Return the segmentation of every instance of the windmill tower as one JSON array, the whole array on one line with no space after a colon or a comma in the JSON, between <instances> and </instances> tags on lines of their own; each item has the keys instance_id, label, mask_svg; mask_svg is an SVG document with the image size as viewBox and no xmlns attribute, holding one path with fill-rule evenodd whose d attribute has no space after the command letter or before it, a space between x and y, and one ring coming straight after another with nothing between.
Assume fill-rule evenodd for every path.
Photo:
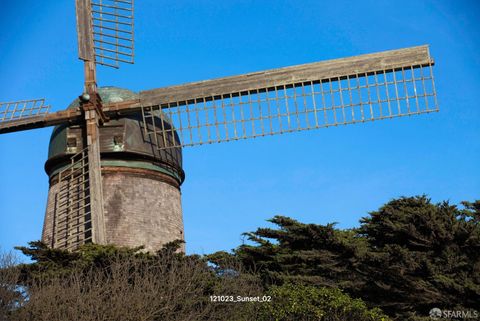
<instances>
[{"instance_id":1,"label":"windmill tower","mask_svg":"<svg viewBox=\"0 0 480 321\"><path fill-rule=\"evenodd\" d=\"M84 88L80 97L65 110L50 113L43 99L0 104L0 134L55 125L51 138L49 156L45 166L50 182L48 201L42 238L49 246L74 250L85 243L112 244L130 246L144 245L149 250L157 249L166 242L184 238L180 198L180 186L184 179L181 148L188 146L215 143L414 115L438 111L433 74L433 62L427 45L264 71L241 75L143 91L136 93L113 87L96 87L96 63L118 68L119 63L133 63L133 0L76 0L76 7L79 56L84 63Z\"/></svg>"},{"instance_id":2,"label":"windmill tower","mask_svg":"<svg viewBox=\"0 0 480 321\"><path fill-rule=\"evenodd\" d=\"M160 248L162 244L175 239L183 239L183 227L180 194L180 186L184 179L181 148L160 149L162 143L144 135L143 120L139 114L132 114L109 122L99 128L99 137L105 229L105 236L109 243L131 247L145 245L146 250L154 250ZM88 194L82 190L86 185L84 181L88 180L87 169L82 162L86 155L82 152L86 147L82 137L82 128L78 125L68 126L64 124L54 128L50 142L48 159L45 165L50 184L42 238L43 242L53 247L69 248L77 243L81 237L90 240L91 217L86 217L82 207L89 204ZM133 92L115 87L97 88L103 103L118 102L137 98ZM81 107L78 99L67 108L72 109ZM84 172L80 174L83 166Z\"/></svg>"}]
</instances>

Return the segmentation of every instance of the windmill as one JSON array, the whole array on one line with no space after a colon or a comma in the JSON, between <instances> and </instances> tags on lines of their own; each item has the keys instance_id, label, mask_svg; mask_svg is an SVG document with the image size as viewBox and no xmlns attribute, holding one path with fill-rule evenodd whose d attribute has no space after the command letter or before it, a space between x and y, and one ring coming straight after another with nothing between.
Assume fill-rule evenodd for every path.
<instances>
[{"instance_id":1,"label":"windmill","mask_svg":"<svg viewBox=\"0 0 480 321\"><path fill-rule=\"evenodd\" d=\"M74 249L85 243L132 245L136 242L152 249L169 240L183 237L183 226L181 221L180 194L164 186L180 187L183 177L181 166L181 148L191 146L236 140L420 114L438 111L433 74L433 63L427 45L252 73L243 75L143 91L137 94L116 89L96 87L96 64L118 68L121 63L133 63L133 0L76 0L76 6L79 58L84 61L84 89L77 102L64 111L50 112L43 99L0 104L0 134L55 125L54 134L64 140L62 157L50 157L47 163L51 185L45 220L43 238L52 247ZM163 216L169 210L175 213L166 219L153 221L151 215L125 219L125 225L119 227L111 203L114 191L127 183L124 175L112 188L111 172L117 175L123 171L136 177L153 175L167 185L157 188L162 198L173 202L161 210ZM135 190L126 196L132 197L142 191ZM129 166L120 166L120 162L129 162Z\"/></svg>"}]
</instances>

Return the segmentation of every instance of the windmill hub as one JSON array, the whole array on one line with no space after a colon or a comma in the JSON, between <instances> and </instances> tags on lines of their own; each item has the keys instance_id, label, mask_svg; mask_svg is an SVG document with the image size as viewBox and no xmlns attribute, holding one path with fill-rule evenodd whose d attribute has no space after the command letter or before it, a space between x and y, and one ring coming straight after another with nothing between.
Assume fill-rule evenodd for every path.
<instances>
[{"instance_id":1,"label":"windmill hub","mask_svg":"<svg viewBox=\"0 0 480 321\"><path fill-rule=\"evenodd\" d=\"M79 96L80 101L84 103L90 101L90 97L91 98L89 94L87 93L83 93L83 94Z\"/></svg>"},{"instance_id":2,"label":"windmill hub","mask_svg":"<svg viewBox=\"0 0 480 321\"><path fill-rule=\"evenodd\" d=\"M174 148L159 150L156 138L144 135L144 126L148 126L140 115L128 115L123 118L112 120L99 128L100 156L105 217L106 242L123 246L144 246L148 250L158 250L164 243L178 239L183 239L183 225L180 198L180 186L185 178L182 168L182 148ZM65 233L57 228L61 223L61 193L72 194L71 188L80 177L74 179L72 184L71 176L72 168L80 173L82 169L82 163L71 167L73 155L78 154L79 160L86 145L83 125L61 125L54 128L50 141L48 159L44 167L50 179L50 187L42 241L53 246L59 246L61 242L74 242L65 237L76 233ZM135 98L136 94L128 90L112 87L98 88L99 95L104 103L119 102ZM72 103L68 108L78 107L82 96ZM88 204L89 200L85 199L78 203ZM70 222L65 228L75 226ZM63 181L66 176L69 180ZM76 200L67 199L71 202Z\"/></svg>"}]
</instances>

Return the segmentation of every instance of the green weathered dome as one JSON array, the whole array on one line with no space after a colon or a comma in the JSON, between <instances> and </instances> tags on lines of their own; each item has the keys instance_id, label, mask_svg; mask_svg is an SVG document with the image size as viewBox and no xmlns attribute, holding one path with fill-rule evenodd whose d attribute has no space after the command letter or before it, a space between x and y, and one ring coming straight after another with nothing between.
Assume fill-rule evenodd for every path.
<instances>
[{"instance_id":1,"label":"green weathered dome","mask_svg":"<svg viewBox=\"0 0 480 321\"><path fill-rule=\"evenodd\" d=\"M181 148L174 148L158 150L154 139L144 133L143 119L141 114L132 114L108 122L100 128L100 145L102 166L112 166L145 169L160 171L173 177L181 183L185 177L182 168L182 153ZM82 128L78 125L59 125L54 128L50 140L48 158L45 167L47 174L51 177L67 166L71 156L86 148L83 138ZM139 98L137 94L131 91L115 87L102 87L97 90L103 103L120 102ZM78 108L80 104L78 97L67 108ZM175 140L179 139L175 132Z\"/></svg>"},{"instance_id":2,"label":"green weathered dome","mask_svg":"<svg viewBox=\"0 0 480 321\"><path fill-rule=\"evenodd\" d=\"M55 127L52 133L49 146L49 150L48 157L49 159L58 155L65 153L67 145L67 125L61 125ZM101 98L104 103L117 102L125 101L128 100L135 99L139 96L137 94L129 90L124 89L115 87L101 87L97 89ZM77 97L68 107L68 109L78 108L80 105L80 101Z\"/></svg>"}]
</instances>

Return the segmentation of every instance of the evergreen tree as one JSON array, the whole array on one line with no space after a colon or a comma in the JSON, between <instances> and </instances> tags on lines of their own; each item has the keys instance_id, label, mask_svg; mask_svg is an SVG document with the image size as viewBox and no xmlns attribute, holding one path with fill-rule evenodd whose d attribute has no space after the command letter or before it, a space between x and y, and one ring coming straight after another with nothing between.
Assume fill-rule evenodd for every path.
<instances>
[{"instance_id":1,"label":"evergreen tree","mask_svg":"<svg viewBox=\"0 0 480 321\"><path fill-rule=\"evenodd\" d=\"M256 245L241 245L230 254L221 252L209 256L210 260L220 266L225 258L236 259L249 268L257 270L263 277L264 284L281 284L286 281L322 286L338 287L354 297L361 298L372 307L378 307L399 320L422 320L427 316L430 309L434 307L456 310L480 309L480 201L461 203L463 209L445 202L434 205L426 196L404 197L391 201L361 220L359 229L339 230L332 224L325 225L305 224L283 216L276 216L270 221L277 225L278 229L260 228L245 235Z\"/></svg>"},{"instance_id":2,"label":"evergreen tree","mask_svg":"<svg viewBox=\"0 0 480 321\"><path fill-rule=\"evenodd\" d=\"M362 225L358 232L368 240L369 250L362 263L362 271L369 276L369 282L362 288L363 298L393 315L415 318L414 315L428 315L428 311L434 307L456 310L480 309L480 247L479 202L471 203L464 202L464 210L445 202L435 205L425 196L419 197L401 198L390 202L361 220Z\"/></svg>"},{"instance_id":3,"label":"evergreen tree","mask_svg":"<svg viewBox=\"0 0 480 321\"><path fill-rule=\"evenodd\" d=\"M390 320L379 308L368 309L365 303L359 299L353 299L338 289L332 288L297 285L286 283L280 286L271 286L266 293L266 296L273 298L269 301L262 304L256 321L388 321Z\"/></svg>"},{"instance_id":4,"label":"evergreen tree","mask_svg":"<svg viewBox=\"0 0 480 321\"><path fill-rule=\"evenodd\" d=\"M359 287L364 281L362 276L356 272L360 263L359 258L365 254L366 248L366 243L364 239L357 237L353 230L340 230L335 228L335 224L322 225L310 224L304 224L290 218L281 216L276 216L269 221L277 225L279 229L261 228L254 232L245 233L249 241L256 242L256 245L242 245L234 250L233 255L223 252L218 252L209 256L209 260L221 267L224 260L238 259L248 269L258 272L262 275L265 285L274 284L280 284L286 281L322 286L349 288Z\"/></svg>"}]
</instances>

